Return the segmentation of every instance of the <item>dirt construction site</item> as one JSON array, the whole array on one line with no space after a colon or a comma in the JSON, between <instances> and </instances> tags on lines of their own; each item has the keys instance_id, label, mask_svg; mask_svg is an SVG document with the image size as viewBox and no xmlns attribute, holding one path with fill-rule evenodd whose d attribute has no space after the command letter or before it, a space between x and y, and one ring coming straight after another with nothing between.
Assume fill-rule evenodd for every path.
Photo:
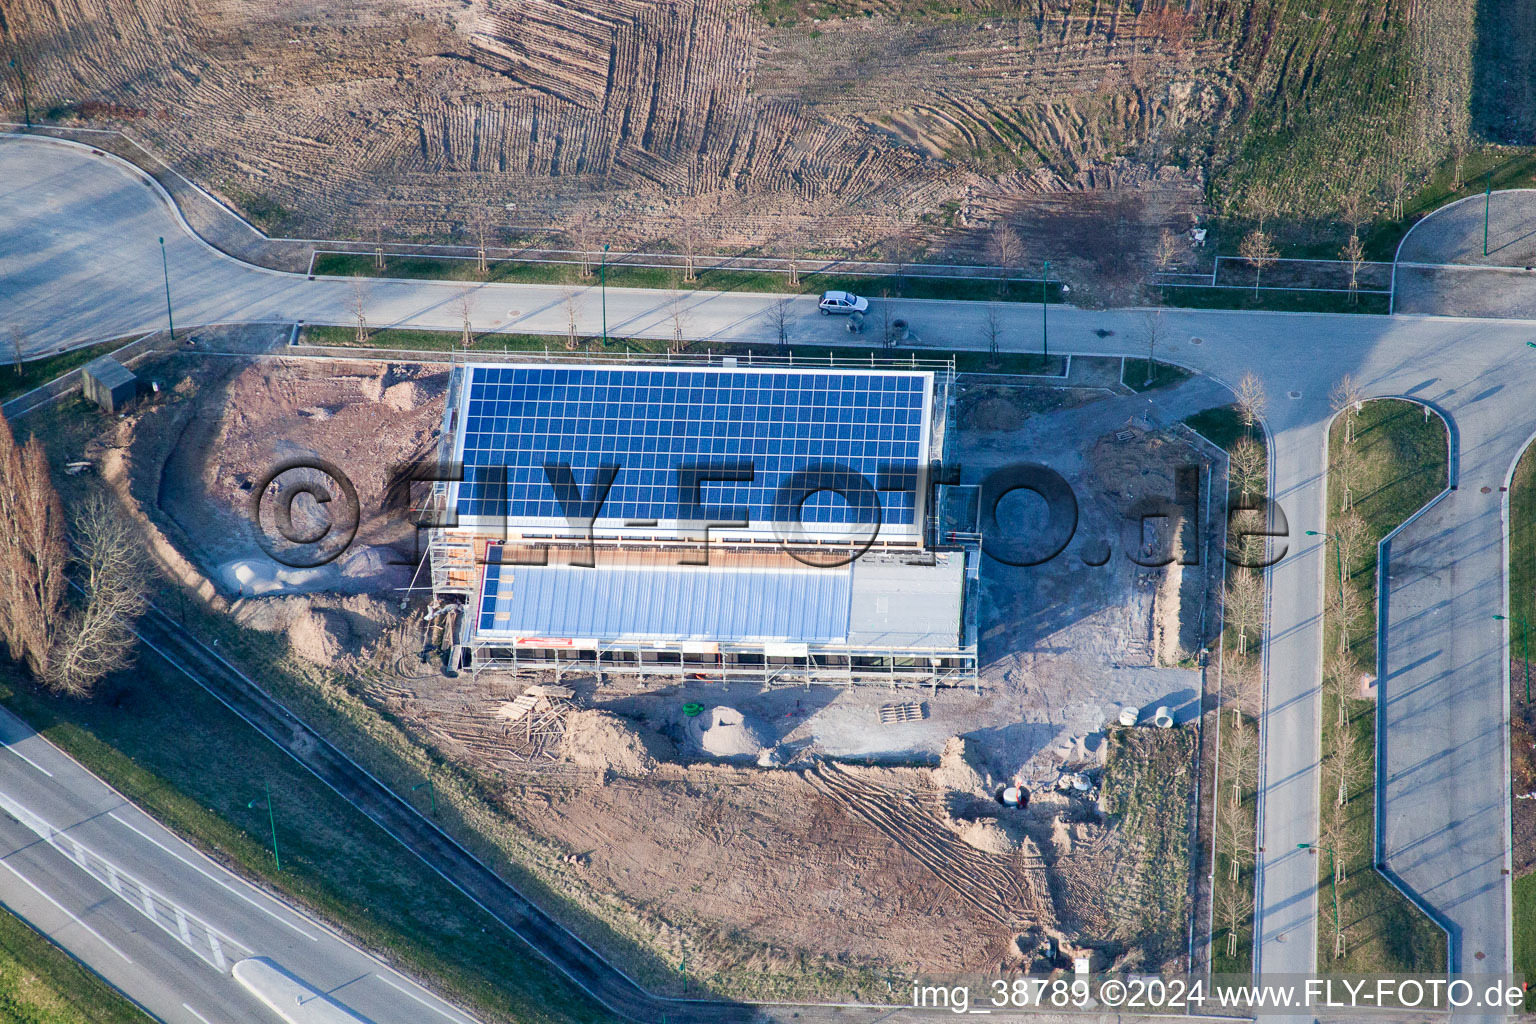
<instances>
[{"instance_id":1,"label":"dirt construction site","mask_svg":"<svg viewBox=\"0 0 1536 1024\"><path fill-rule=\"evenodd\" d=\"M1161 2L838 0L423 0L326 4L240 0L18 0L7 5L0 38L24 58L33 111L60 125L119 127L270 231L292 237L474 242L487 228L491 240L677 247L690 232L707 248L881 249L898 258L985 259L989 229L1008 222L1021 234L1030 266L1046 257L1065 269L1142 252L1163 226L1180 232L1205 213L1211 175L1235 176L1228 197L1254 176L1268 178L1278 194L1326 197L1337 187L1378 188L1392 166L1432 163L1442 141L1465 130L1452 112L1466 108L1473 4L1317 3L1320 13L1259 0L1191 7ZM21 81L0 76L0 102L19 112ZM1267 132L1288 131L1290 160L1273 161ZM1062 246L1061 238L1089 239L1095 253Z\"/></svg>"},{"instance_id":2,"label":"dirt construction site","mask_svg":"<svg viewBox=\"0 0 1536 1024\"><path fill-rule=\"evenodd\" d=\"M1204 567L1143 568L1119 557L1092 568L1076 552L1096 545L1141 497L1174 493L1179 467L1205 460L1199 439L1167 421L1218 394L1199 377L1152 393L1156 406L1118 384L1118 361L1074 372L1072 387L961 385L957 443L968 475L1021 450L1060 469L1079 493L1085 532L1062 559L1026 570L985 563L980 685L971 689L756 685L648 677L445 672L421 597L403 598L414 571L412 531L392 502L390 467L428 451L440 421L446 374L436 365L253 356L215 359L172 353L139 368L163 386L158 395L87 443L85 452L150 533L158 560L242 627L285 635L293 656L343 679L370 709L470 777L495 809L491 837L570 902L566 921L653 988L676 988L678 961L722 995L886 999L913 975L1070 968L1072 957L1089 957L1095 968L1178 969L1186 957L1201 674L1196 665L1207 623ZM316 574L275 569L250 538L247 482L295 451L328 459L356 481L361 520L353 552ZM1193 543L1193 522L1173 522L1173 544ZM1009 786L1027 791L1027 806L1008 806L998 796ZM1051 436L1084 438L1066 452L1044 448Z\"/></svg>"}]
</instances>

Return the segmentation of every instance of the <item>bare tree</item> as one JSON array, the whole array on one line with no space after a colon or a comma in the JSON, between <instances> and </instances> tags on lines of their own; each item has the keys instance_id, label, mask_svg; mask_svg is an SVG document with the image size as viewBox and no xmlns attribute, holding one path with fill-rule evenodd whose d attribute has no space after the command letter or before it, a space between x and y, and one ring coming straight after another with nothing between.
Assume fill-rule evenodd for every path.
<instances>
[{"instance_id":1,"label":"bare tree","mask_svg":"<svg viewBox=\"0 0 1536 1024\"><path fill-rule=\"evenodd\" d=\"M13 353L13 360L15 372L19 376L24 374L24 351L25 337L19 327L11 326L9 332Z\"/></svg>"},{"instance_id":2,"label":"bare tree","mask_svg":"<svg viewBox=\"0 0 1536 1024\"><path fill-rule=\"evenodd\" d=\"M1349 228L1351 235L1358 235L1359 225L1368 218L1371 204L1365 194L1357 187L1351 185L1342 192L1339 202L1341 216Z\"/></svg>"},{"instance_id":3,"label":"bare tree","mask_svg":"<svg viewBox=\"0 0 1536 1024\"><path fill-rule=\"evenodd\" d=\"M1278 212L1279 203L1274 191L1265 183L1256 183L1248 189L1245 199L1245 205L1248 212L1256 221L1257 231L1263 235L1265 220Z\"/></svg>"},{"instance_id":4,"label":"bare tree","mask_svg":"<svg viewBox=\"0 0 1536 1024\"><path fill-rule=\"evenodd\" d=\"M572 240L579 253L580 277L584 279L593 277L590 256L593 226L591 216L587 212L583 211L578 213L572 225L571 232Z\"/></svg>"},{"instance_id":5,"label":"bare tree","mask_svg":"<svg viewBox=\"0 0 1536 1024\"><path fill-rule=\"evenodd\" d=\"M1363 390L1357 381L1350 374L1345 373L1330 391L1330 405L1333 411L1343 418L1345 444L1353 444L1353 435L1354 419L1363 403Z\"/></svg>"},{"instance_id":6,"label":"bare tree","mask_svg":"<svg viewBox=\"0 0 1536 1024\"><path fill-rule=\"evenodd\" d=\"M1153 258L1153 263L1157 276L1155 289L1150 290L1161 303L1163 296L1163 283L1161 278L1169 272L1170 268L1183 262L1185 249L1182 236L1165 227L1161 230Z\"/></svg>"},{"instance_id":7,"label":"bare tree","mask_svg":"<svg viewBox=\"0 0 1536 1024\"><path fill-rule=\"evenodd\" d=\"M579 346L578 323L579 304L576 289L569 287L562 289L562 305L566 316L567 328L566 348L574 352Z\"/></svg>"},{"instance_id":8,"label":"bare tree","mask_svg":"<svg viewBox=\"0 0 1536 1024\"><path fill-rule=\"evenodd\" d=\"M1350 274L1349 289L1352 303L1358 303L1358 275L1366 261L1364 248L1358 234L1352 233L1345 245L1340 252L1340 258L1348 265Z\"/></svg>"},{"instance_id":9,"label":"bare tree","mask_svg":"<svg viewBox=\"0 0 1536 1024\"><path fill-rule=\"evenodd\" d=\"M1227 930L1227 957L1237 956L1239 945L1239 933L1242 928L1252 917L1254 910L1254 898L1251 889L1238 885L1229 885L1221 888L1221 917Z\"/></svg>"},{"instance_id":10,"label":"bare tree","mask_svg":"<svg viewBox=\"0 0 1536 1024\"><path fill-rule=\"evenodd\" d=\"M684 228L684 271L682 281L690 283L697 281L695 260L698 241L698 225L696 220L692 215L685 217ZM589 272L583 276L591 276Z\"/></svg>"},{"instance_id":11,"label":"bare tree","mask_svg":"<svg viewBox=\"0 0 1536 1024\"><path fill-rule=\"evenodd\" d=\"M1465 142L1459 135L1452 139L1451 148L1453 160L1452 167L1452 191L1458 191L1465 185L1464 172L1466 153L1466 147Z\"/></svg>"},{"instance_id":12,"label":"bare tree","mask_svg":"<svg viewBox=\"0 0 1536 1024\"><path fill-rule=\"evenodd\" d=\"M1330 468L1335 483L1342 495L1340 510L1346 512L1351 509L1354 489L1357 484L1362 462L1353 445L1343 445L1335 451Z\"/></svg>"},{"instance_id":13,"label":"bare tree","mask_svg":"<svg viewBox=\"0 0 1536 1024\"><path fill-rule=\"evenodd\" d=\"M988 258L997 266L1009 270L1015 270L1021 266L1025 258L1025 247L1018 233L1005 222L1000 222L992 230L988 238L987 245ZM999 290L1000 294L1007 286L1007 279L999 280Z\"/></svg>"},{"instance_id":14,"label":"bare tree","mask_svg":"<svg viewBox=\"0 0 1536 1024\"><path fill-rule=\"evenodd\" d=\"M355 341L359 346L366 345L368 338L368 331L366 313L366 306L368 295L368 287L366 281L360 277L354 277L352 284L352 310L356 324Z\"/></svg>"},{"instance_id":15,"label":"bare tree","mask_svg":"<svg viewBox=\"0 0 1536 1024\"><path fill-rule=\"evenodd\" d=\"M487 249L487 239L490 228L490 211L485 206L478 206L472 209L470 216L471 227L477 242L477 269L481 276L485 276L488 272Z\"/></svg>"},{"instance_id":16,"label":"bare tree","mask_svg":"<svg viewBox=\"0 0 1536 1024\"><path fill-rule=\"evenodd\" d=\"M1364 746L1358 742L1355 729L1346 726L1332 730L1332 746L1329 761L1333 779L1336 785L1335 801L1337 808L1345 806L1368 765Z\"/></svg>"},{"instance_id":17,"label":"bare tree","mask_svg":"<svg viewBox=\"0 0 1536 1024\"><path fill-rule=\"evenodd\" d=\"M17 444L9 423L0 415L0 527L0 629L11 657L27 664L38 677L46 677L53 645L63 617L68 556L63 509L51 480L46 454L35 436L23 446Z\"/></svg>"},{"instance_id":18,"label":"bare tree","mask_svg":"<svg viewBox=\"0 0 1536 1024\"><path fill-rule=\"evenodd\" d=\"M1245 427L1251 439L1255 423L1262 419L1267 403L1267 398L1262 384L1256 375L1249 371L1239 381L1236 394L1237 398L1236 404L1240 420Z\"/></svg>"},{"instance_id":19,"label":"bare tree","mask_svg":"<svg viewBox=\"0 0 1536 1024\"><path fill-rule=\"evenodd\" d=\"M1389 178L1387 184L1392 196L1392 207L1394 220L1401 220L1404 215L1404 205L1403 200L1408 184L1408 175L1400 169L1393 172Z\"/></svg>"},{"instance_id":20,"label":"bare tree","mask_svg":"<svg viewBox=\"0 0 1536 1024\"><path fill-rule=\"evenodd\" d=\"M1223 801L1218 808L1217 815L1218 845L1229 858L1228 878L1232 881L1240 880L1242 870L1251 864L1254 856L1255 830L1253 820L1241 809Z\"/></svg>"},{"instance_id":21,"label":"bare tree","mask_svg":"<svg viewBox=\"0 0 1536 1024\"><path fill-rule=\"evenodd\" d=\"M1231 769L1228 778L1229 805L1236 810L1241 804L1245 793L1250 787L1257 768L1258 758L1256 730L1241 726L1228 730L1222 752Z\"/></svg>"},{"instance_id":22,"label":"bare tree","mask_svg":"<svg viewBox=\"0 0 1536 1024\"><path fill-rule=\"evenodd\" d=\"M97 493L83 502L74 522L75 556L83 599L64 624L44 679L52 689L74 696L84 696L103 677L130 664L135 639L130 626L147 605L145 582L149 569L139 541L126 517L109 499Z\"/></svg>"},{"instance_id":23,"label":"bare tree","mask_svg":"<svg viewBox=\"0 0 1536 1024\"><path fill-rule=\"evenodd\" d=\"M1339 547L1339 556L1346 580L1353 577L1354 569L1354 560L1367 542L1365 522L1353 511L1338 517L1334 522L1333 538Z\"/></svg>"},{"instance_id":24,"label":"bare tree","mask_svg":"<svg viewBox=\"0 0 1536 1024\"><path fill-rule=\"evenodd\" d=\"M1155 359L1157 347L1163 337L1165 326L1162 309L1158 308L1146 311L1141 314L1142 333L1147 346L1146 373L1143 387L1151 387L1155 377Z\"/></svg>"},{"instance_id":25,"label":"bare tree","mask_svg":"<svg viewBox=\"0 0 1536 1024\"><path fill-rule=\"evenodd\" d=\"M793 322L792 300L786 298L778 300L770 306L766 314L770 327L774 332L777 343L781 348L787 346L789 337L790 327Z\"/></svg>"},{"instance_id":26,"label":"bare tree","mask_svg":"<svg viewBox=\"0 0 1536 1024\"><path fill-rule=\"evenodd\" d=\"M1223 609L1229 626L1238 636L1237 651L1239 655L1247 655L1249 635L1260 633L1263 609L1263 593L1261 580L1255 571L1234 566L1223 588Z\"/></svg>"},{"instance_id":27,"label":"bare tree","mask_svg":"<svg viewBox=\"0 0 1536 1024\"><path fill-rule=\"evenodd\" d=\"M1323 676L1327 694L1336 702L1336 727L1342 728L1349 723L1349 701L1353 699L1357 669L1353 658L1345 650L1336 650L1327 655L1324 663Z\"/></svg>"},{"instance_id":28,"label":"bare tree","mask_svg":"<svg viewBox=\"0 0 1536 1024\"><path fill-rule=\"evenodd\" d=\"M787 264L789 284L797 289L800 285L799 269L800 237L798 230L792 228L785 235L781 243L781 249L785 260Z\"/></svg>"},{"instance_id":29,"label":"bare tree","mask_svg":"<svg viewBox=\"0 0 1536 1024\"><path fill-rule=\"evenodd\" d=\"M374 252L374 265L376 270L383 271L385 267L385 258L383 244L384 221L375 214L371 219L375 245Z\"/></svg>"},{"instance_id":30,"label":"bare tree","mask_svg":"<svg viewBox=\"0 0 1536 1024\"><path fill-rule=\"evenodd\" d=\"M691 312L687 305L687 296L679 294L673 297L668 305L668 318L672 332L670 347L672 353L682 352L686 346L686 337L691 321ZM784 324L784 333L787 337L788 324Z\"/></svg>"},{"instance_id":31,"label":"bare tree","mask_svg":"<svg viewBox=\"0 0 1536 1024\"><path fill-rule=\"evenodd\" d=\"M467 287L460 290L457 297L457 306L461 316L461 345L465 348L471 347L474 342L472 321L473 301L474 294L473 289Z\"/></svg>"},{"instance_id":32,"label":"bare tree","mask_svg":"<svg viewBox=\"0 0 1536 1024\"><path fill-rule=\"evenodd\" d=\"M1233 445L1229 453L1230 479L1229 484L1236 487L1245 502L1249 495L1256 492L1263 481L1266 465L1266 457L1263 447L1250 437L1241 437Z\"/></svg>"},{"instance_id":33,"label":"bare tree","mask_svg":"<svg viewBox=\"0 0 1536 1024\"><path fill-rule=\"evenodd\" d=\"M893 324L894 314L890 300L890 293L888 289L882 289L881 294L880 313L882 334L881 335L881 343L884 348L894 348L895 342Z\"/></svg>"},{"instance_id":34,"label":"bare tree","mask_svg":"<svg viewBox=\"0 0 1536 1024\"><path fill-rule=\"evenodd\" d=\"M1239 246L1239 256L1255 268L1255 281L1254 296L1258 297L1262 271L1276 261L1279 255L1269 235L1258 228L1244 236Z\"/></svg>"},{"instance_id":35,"label":"bare tree","mask_svg":"<svg viewBox=\"0 0 1536 1024\"><path fill-rule=\"evenodd\" d=\"M995 358L999 353L1000 339L1003 333L1003 322L1000 311L995 303L988 303L982 326L982 334L987 343L989 353Z\"/></svg>"}]
</instances>

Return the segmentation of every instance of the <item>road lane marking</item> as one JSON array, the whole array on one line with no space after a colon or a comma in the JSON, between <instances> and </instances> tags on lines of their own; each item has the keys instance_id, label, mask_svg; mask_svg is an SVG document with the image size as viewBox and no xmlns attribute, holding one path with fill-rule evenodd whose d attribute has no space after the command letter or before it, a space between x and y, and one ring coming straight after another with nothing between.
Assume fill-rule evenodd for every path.
<instances>
[{"instance_id":1,"label":"road lane marking","mask_svg":"<svg viewBox=\"0 0 1536 1024\"><path fill-rule=\"evenodd\" d=\"M466 1018L449 1013L437 1006L423 999L408 989L396 983L386 976L381 974L376 974L375 977L425 1007L435 1012L456 1024L465 1024Z\"/></svg>"},{"instance_id":2,"label":"road lane marking","mask_svg":"<svg viewBox=\"0 0 1536 1024\"><path fill-rule=\"evenodd\" d=\"M22 753L11 743L2 744L16 756L47 777L54 778L53 773L44 768L36 762Z\"/></svg>"},{"instance_id":3,"label":"road lane marking","mask_svg":"<svg viewBox=\"0 0 1536 1024\"><path fill-rule=\"evenodd\" d=\"M189 1005L183 1002L182 1007L202 1024L212 1024L209 1020Z\"/></svg>"},{"instance_id":4,"label":"road lane marking","mask_svg":"<svg viewBox=\"0 0 1536 1024\"><path fill-rule=\"evenodd\" d=\"M319 937L293 924L280 915L221 879L210 873L194 862L182 856L176 851L166 846L114 812L109 812L108 816L166 853L284 926L311 941L319 941Z\"/></svg>"},{"instance_id":5,"label":"road lane marking","mask_svg":"<svg viewBox=\"0 0 1536 1024\"><path fill-rule=\"evenodd\" d=\"M207 934L210 945L218 970L224 971L226 966L226 961L216 932L209 930Z\"/></svg>"},{"instance_id":6,"label":"road lane marking","mask_svg":"<svg viewBox=\"0 0 1536 1024\"><path fill-rule=\"evenodd\" d=\"M0 859L0 866L4 867L35 892L67 916L76 924L122 958L126 962L130 964L134 963L128 956L46 892L33 883L5 860Z\"/></svg>"},{"instance_id":7,"label":"road lane marking","mask_svg":"<svg viewBox=\"0 0 1536 1024\"><path fill-rule=\"evenodd\" d=\"M72 836L59 831L48 822L4 794L0 792L0 809L14 817L41 838L59 854L76 863L83 871L105 887L113 888L128 905L142 912L149 921L180 941L183 946L215 969L222 971L215 957L204 951L203 938L210 938L216 931L210 924L187 912L174 901L156 892L142 881L123 871ZM125 882L139 894L137 904L120 890ZM225 944L240 946L235 940L222 936ZM202 938L194 938L194 928L201 931ZM157 911L157 903L163 907L163 912Z\"/></svg>"}]
</instances>

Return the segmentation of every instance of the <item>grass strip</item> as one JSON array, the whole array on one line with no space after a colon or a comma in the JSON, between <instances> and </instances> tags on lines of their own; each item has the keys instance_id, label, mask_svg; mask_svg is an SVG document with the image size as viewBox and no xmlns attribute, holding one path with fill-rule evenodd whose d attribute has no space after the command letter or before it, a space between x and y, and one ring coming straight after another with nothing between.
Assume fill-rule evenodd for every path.
<instances>
[{"instance_id":1,"label":"grass strip","mask_svg":"<svg viewBox=\"0 0 1536 1024\"><path fill-rule=\"evenodd\" d=\"M0 665L0 703L164 824L230 868L334 923L363 946L427 982L433 989L490 1020L532 1022L609 1020L607 1015L552 971L504 928L289 757L158 656L141 647L136 668L109 678L90 701L69 700L41 691L12 664ZM283 871L274 868L264 805L252 811L246 804L262 795L264 784L272 788Z\"/></svg>"},{"instance_id":2,"label":"grass strip","mask_svg":"<svg viewBox=\"0 0 1536 1024\"><path fill-rule=\"evenodd\" d=\"M10 1024L150 1024L151 1018L105 981L4 908L0 906L0 1019Z\"/></svg>"},{"instance_id":3,"label":"grass strip","mask_svg":"<svg viewBox=\"0 0 1536 1024\"><path fill-rule=\"evenodd\" d=\"M1319 847L1330 846L1346 866L1345 879L1337 884L1338 919L1346 941L1344 956L1335 956L1334 887L1328 851L1319 851L1318 972L1332 974L1444 973L1447 958L1444 932L1374 869L1376 702L1359 699L1355 681L1376 670L1377 545L1382 538L1437 495L1446 485L1448 470L1447 432L1443 422L1416 403L1393 399L1367 400L1348 424L1356 468L1341 475L1340 466L1346 463L1346 416L1337 417L1329 434L1328 533L1336 533L1347 515L1357 516L1363 527L1342 568L1347 605L1353 608L1347 643L1341 647L1337 542L1330 537L1325 588L1324 652L1327 679L1342 681L1323 686L1321 723L1322 789ZM1337 807L1339 771L1346 770L1345 803ZM1344 724L1340 725L1340 700L1345 704Z\"/></svg>"},{"instance_id":4,"label":"grass strip","mask_svg":"<svg viewBox=\"0 0 1536 1024\"><path fill-rule=\"evenodd\" d=\"M800 273L798 284L792 284L785 272L707 268L697 271L695 282L684 281L682 269L611 263L601 270L595 262L586 277L577 264L490 259L483 275L473 259L421 256L387 256L381 269L372 254L342 253L318 253L315 258L313 273L325 276L445 280L484 283L556 284L587 288L603 282L614 287L794 294L817 294L835 289L873 298L931 299L1041 303L1042 281L903 275L859 275L817 272ZM1047 304L1062 302L1061 282L1048 282L1042 290Z\"/></svg>"}]
</instances>

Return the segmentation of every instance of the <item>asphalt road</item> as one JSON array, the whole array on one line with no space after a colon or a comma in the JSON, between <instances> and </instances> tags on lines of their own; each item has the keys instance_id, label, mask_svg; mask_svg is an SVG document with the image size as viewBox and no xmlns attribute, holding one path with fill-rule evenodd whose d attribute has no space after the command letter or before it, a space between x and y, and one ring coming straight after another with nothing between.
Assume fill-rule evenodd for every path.
<instances>
[{"instance_id":1,"label":"asphalt road","mask_svg":"<svg viewBox=\"0 0 1536 1024\"><path fill-rule=\"evenodd\" d=\"M1536 427L1536 409L1527 397L1536 381L1536 357L1523 343L1536 332L1518 322L1168 310L1160 357L1201 370L1230 384L1250 370L1264 381L1269 398L1266 422L1274 442L1273 491L1290 520L1289 553L1273 568L1261 815L1259 966L1264 973L1306 973L1315 963L1317 892L1315 862L1294 847L1316 839L1320 628L1325 550L1300 531L1322 527L1328 391L1343 373L1352 373L1370 396L1409 394L1435 401L1452 417L1497 424L1477 437L1476 462L1463 476L1468 484L1499 483ZM30 351L42 351L164 326L164 289L156 237L164 236L178 324L270 319L350 323L355 283L284 275L245 266L218 254L184 231L164 198L132 168L85 151L33 139L0 141L0 238L5 240L3 323L21 326ZM1503 741L1468 745L1463 736L1503 737L1507 723L1500 703L1454 700L1459 731L1426 732L1395 745L1391 713L1384 751L1412 745L1426 761L1451 756L1495 798L1506 770ZM1468 957L1452 967L1473 972L1507 971L1509 922L1507 883L1436 905L1437 880L1422 873L1412 884L1483 959ZM1460 573L1456 594L1472 616L1499 612L1502 574L1502 532L1498 517L1471 515L1454 522L1455 541L1440 554ZM362 293L370 324L459 329L461 284L370 281ZM566 328L562 289L546 286L482 285L470 290L475 330L562 331ZM1457 841L1492 851L1504 843L1491 815L1468 818L1455 790L1421 775L1387 792L1384 814L1409 813L1425 828L1458 824ZM1053 351L1142 355L1141 313L1057 308L1049 314ZM780 297L737 293L684 294L691 336L708 340L768 339L765 313ZM980 346L984 306L897 299L894 308L911 321L921 343L944 348ZM609 331L624 335L670 336L670 292L609 288L605 297ZM1458 655L1438 691L1485 686L1462 671L1467 664L1503 663L1502 635L1475 630L1458 637ZM1039 308L1002 304L1004 349L1038 351L1042 340ZM810 344L849 340L838 321L816 316L810 298L795 298L790 340ZM596 332L605 302L596 286L578 293L582 332ZM1390 632L1400 617L1409 643L1421 627L1395 591L1386 612ZM1432 870L1462 873L1468 859L1458 853L1428 860ZM1394 636L1386 645L1388 694L1399 657ZM1454 597L1444 575L1421 586L1440 588L1438 601ZM1389 828L1386 854L1395 864L1404 856Z\"/></svg>"},{"instance_id":2,"label":"asphalt road","mask_svg":"<svg viewBox=\"0 0 1536 1024\"><path fill-rule=\"evenodd\" d=\"M232 978L229 971L241 958L263 954L378 1024L469 1024L473 1019L345 941L326 927L295 911L217 865L151 819L8 712L0 711L0 901L80 958L135 1001L169 1024L211 1024L270 1020L269 1012Z\"/></svg>"}]
</instances>

